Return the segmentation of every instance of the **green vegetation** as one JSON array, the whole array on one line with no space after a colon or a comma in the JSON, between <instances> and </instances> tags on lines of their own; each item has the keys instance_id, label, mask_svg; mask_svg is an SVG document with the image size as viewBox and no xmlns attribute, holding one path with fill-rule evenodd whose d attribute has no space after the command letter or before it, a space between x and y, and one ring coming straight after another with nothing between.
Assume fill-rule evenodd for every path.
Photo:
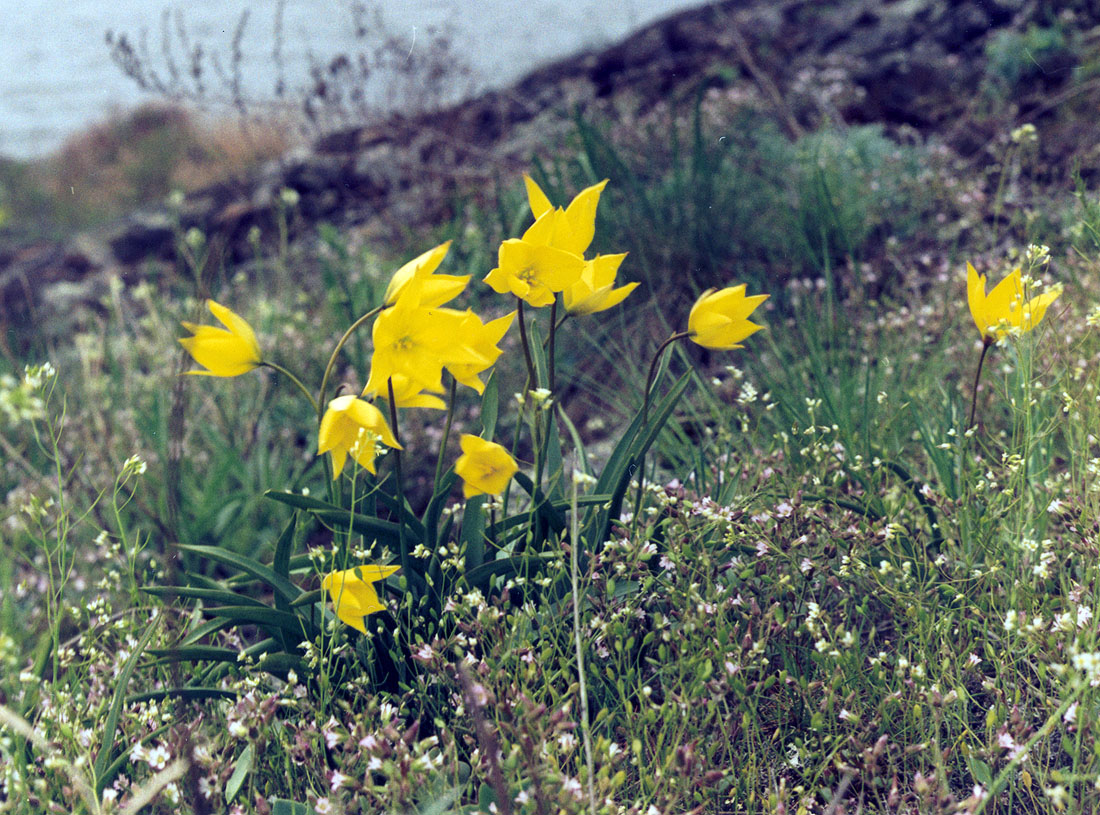
<instances>
[{"instance_id":1,"label":"green vegetation","mask_svg":"<svg viewBox=\"0 0 1100 815\"><path fill-rule=\"evenodd\" d=\"M1094 812L1098 807L1100 532L1100 326L1097 197L1087 188L1051 231L1005 202L1038 199L1018 138L986 195L929 147L896 145L878 128L821 131L790 141L757 113L726 122L717 136L700 103L689 121L641 135L579 120L574 140L532 174L557 205L606 177L592 249L629 253L619 277L644 284L616 310L558 321L528 301L483 389L443 392L450 410L378 406L402 442L376 458L354 447L339 480L317 454L319 419L329 398L362 392L376 351L365 326L341 340L349 325L383 303L393 270L432 245L426 235L381 257L322 227L320 243L260 246L248 271L208 262L206 235L178 234L180 278L111 289L92 328L38 360L7 360L0 378L0 491L5 497L0 568L0 812L137 811L617 813L742 812ZM474 308L487 320L517 307L482 284L500 240L518 236L531 222L518 180L502 192L498 213L477 212L443 230L456 240L441 274L473 276ZM231 380L178 375L195 364L179 347L180 321L208 324L207 293L245 318L260 341L259 361L242 331L232 340L249 370ZM702 347L660 341L687 327L707 339L687 310L703 289L740 284L771 298L752 315L766 330ZM1032 326L1015 311L972 319L966 260L995 284L1018 267L1037 291L1062 281L1066 290ZM455 466L461 432L503 442L521 467L504 496L463 496ZM373 586L386 609L361 618L366 634L334 610L330 574L365 564L402 566L394 576L353 578ZM996 240L966 230L996 211ZM942 264L918 259L940 240ZM291 218L296 196L285 195L279 217Z\"/></svg>"}]
</instances>

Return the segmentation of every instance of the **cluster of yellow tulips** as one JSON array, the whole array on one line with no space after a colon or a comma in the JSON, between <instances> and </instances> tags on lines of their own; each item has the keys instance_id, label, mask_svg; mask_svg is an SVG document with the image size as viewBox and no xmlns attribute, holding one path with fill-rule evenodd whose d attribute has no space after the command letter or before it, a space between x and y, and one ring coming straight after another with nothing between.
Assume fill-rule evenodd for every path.
<instances>
[{"instance_id":1,"label":"cluster of yellow tulips","mask_svg":"<svg viewBox=\"0 0 1100 815\"><path fill-rule=\"evenodd\" d=\"M534 180L525 176L527 194L534 221L521 237L505 240L499 248L498 263L483 280L498 293L514 295L518 310L486 323L470 309L458 310L447 306L469 285L470 277L436 274L449 249L449 242L435 247L397 269L385 293L382 305L356 323L353 329L373 316L373 352L368 380L360 395L342 394L324 404L324 381L319 408L318 455L330 454L333 479L341 477L349 457L372 475L379 446L402 450L399 433L375 402L387 402L391 419L399 408L445 409L443 372L480 394L485 387L481 377L501 356L500 344L517 317L532 385L535 375L527 342L524 308L552 308L551 331L555 330L558 301L567 314L582 315L603 311L621 303L639 284L615 285L625 253L585 257L594 236L597 206L607 181L583 189L566 208L555 207ZM292 376L288 371L265 359L252 327L232 310L211 300L206 304L223 327L183 323L192 335L179 341L202 368L191 373L224 377L237 376L262 365ZM747 319L768 295L746 296L744 285L704 292L691 310L686 330L673 335L668 342L685 338L712 349L732 349L762 327ZM463 434L454 473L462 479L464 497L501 494L520 467L507 449L491 440ZM385 579L399 567L368 564L327 574L322 584L332 598L340 620L362 631L364 617L383 608L372 583Z\"/></svg>"}]
</instances>

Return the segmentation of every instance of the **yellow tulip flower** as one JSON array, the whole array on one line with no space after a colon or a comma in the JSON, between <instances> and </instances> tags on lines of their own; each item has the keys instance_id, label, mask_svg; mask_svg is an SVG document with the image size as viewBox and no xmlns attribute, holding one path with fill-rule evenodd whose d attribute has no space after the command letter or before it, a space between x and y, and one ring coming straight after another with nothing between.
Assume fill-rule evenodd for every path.
<instances>
[{"instance_id":1,"label":"yellow tulip flower","mask_svg":"<svg viewBox=\"0 0 1100 815\"><path fill-rule=\"evenodd\" d=\"M479 394L484 393L484 384L478 375L494 364L503 351L497 345L503 338L514 320L515 311L484 324L473 311L467 310L461 328L461 335L473 351L482 357L483 361L472 363L447 363L446 367L457 382L473 389Z\"/></svg>"},{"instance_id":2,"label":"yellow tulip flower","mask_svg":"<svg viewBox=\"0 0 1100 815\"><path fill-rule=\"evenodd\" d=\"M555 243L559 241L575 242L573 238L563 239L559 237L569 231L562 210L548 210L518 239L508 239L501 244L498 253L498 265L484 279L495 291L502 294L511 293L533 306L540 307L552 304L556 294L572 285L579 279L584 267L584 260L580 254L560 248Z\"/></svg>"},{"instance_id":3,"label":"yellow tulip flower","mask_svg":"<svg viewBox=\"0 0 1100 815\"><path fill-rule=\"evenodd\" d=\"M1044 292L1025 301L1025 291L1020 268L1016 269L996 285L987 295L985 289L987 276L979 274L968 261L967 266L968 273L967 288L969 309L984 342L992 343L1012 333L1028 332L1041 321L1047 309L1061 293L1059 289Z\"/></svg>"},{"instance_id":4,"label":"yellow tulip flower","mask_svg":"<svg viewBox=\"0 0 1100 815\"><path fill-rule=\"evenodd\" d=\"M639 284L635 281L619 288L614 286L618 269L626 253L611 255L600 255L586 262L580 278L577 282L563 292L563 300L566 311L572 314L591 314L609 309L622 302Z\"/></svg>"},{"instance_id":5,"label":"yellow tulip flower","mask_svg":"<svg viewBox=\"0 0 1100 815\"><path fill-rule=\"evenodd\" d=\"M413 279L421 282L418 292L420 307L437 307L451 300L464 290L471 276L434 275L434 273L448 252L451 242L447 241L413 259L400 268L392 277L384 296L384 303L389 306L394 304Z\"/></svg>"},{"instance_id":6,"label":"yellow tulip flower","mask_svg":"<svg viewBox=\"0 0 1100 815\"><path fill-rule=\"evenodd\" d=\"M183 327L194 335L178 340L196 362L208 370L187 371L188 374L224 377L232 377L246 373L261 364L261 352L254 332L245 320L228 308L208 299L205 304L214 315L226 328L182 322Z\"/></svg>"},{"instance_id":7,"label":"yellow tulip flower","mask_svg":"<svg viewBox=\"0 0 1100 815\"><path fill-rule=\"evenodd\" d=\"M691 309L688 322L688 335L691 340L704 347L720 350L730 350L741 347L740 342L763 327L746 319L769 295L745 296L746 285L742 284L717 290L711 289L702 294Z\"/></svg>"},{"instance_id":8,"label":"yellow tulip flower","mask_svg":"<svg viewBox=\"0 0 1100 815\"><path fill-rule=\"evenodd\" d=\"M464 312L449 309L425 308L420 305L419 294L424 282L414 279L404 289L394 305L380 314L375 321L372 332L374 348L369 379L363 392L374 397L388 392L387 380L404 375L410 382L408 390L442 392L442 373L444 365L481 363L488 365L492 362L470 347L468 339L462 332L466 317Z\"/></svg>"},{"instance_id":9,"label":"yellow tulip flower","mask_svg":"<svg viewBox=\"0 0 1100 815\"><path fill-rule=\"evenodd\" d=\"M609 180L605 180L586 188L577 194L565 210L563 223L559 225L552 246L580 255L586 252L594 237L596 212L600 196ZM524 179L530 206L536 221L553 208L549 200L535 181L525 174Z\"/></svg>"},{"instance_id":10,"label":"yellow tulip flower","mask_svg":"<svg viewBox=\"0 0 1100 815\"><path fill-rule=\"evenodd\" d=\"M320 424L318 442L318 454L331 453L335 480L341 472L349 454L364 468L374 475L375 471L376 442L380 442L394 449L402 449L379 409L369 402L352 395L344 395L330 401Z\"/></svg>"},{"instance_id":11,"label":"yellow tulip flower","mask_svg":"<svg viewBox=\"0 0 1100 815\"><path fill-rule=\"evenodd\" d=\"M373 583L387 578L398 570L399 566L363 565L346 570L330 572L322 581L322 588L328 592L333 603L337 617L346 624L366 635L365 617L385 609L385 605L379 599Z\"/></svg>"},{"instance_id":12,"label":"yellow tulip flower","mask_svg":"<svg viewBox=\"0 0 1100 815\"><path fill-rule=\"evenodd\" d=\"M512 477L519 469L517 463L503 446L469 434L463 434L459 442L463 453L456 462L455 471L463 480L464 497L468 498L482 494L498 495L504 491Z\"/></svg>"}]
</instances>

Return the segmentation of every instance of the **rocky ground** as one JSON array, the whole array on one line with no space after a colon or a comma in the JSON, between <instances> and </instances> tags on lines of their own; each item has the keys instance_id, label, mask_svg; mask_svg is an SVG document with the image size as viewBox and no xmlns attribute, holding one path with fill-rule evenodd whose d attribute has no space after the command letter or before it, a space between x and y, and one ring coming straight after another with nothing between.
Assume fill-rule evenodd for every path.
<instances>
[{"instance_id":1,"label":"rocky ground","mask_svg":"<svg viewBox=\"0 0 1100 815\"><path fill-rule=\"evenodd\" d=\"M270 165L246 182L216 185L186 198L176 215L166 207L142 210L104 228L59 241L22 246L0 252L0 328L10 350L18 350L27 331L58 337L80 304L94 302L112 274L133 282L153 265L170 270L175 261L173 221L205 231L219 254L231 260L251 254L245 235L254 225L271 234L278 191L288 186L300 194L299 235L309 235L312 224L324 220L367 239L384 239L446 220L457 197L476 198L495 189L494 182L528 169L532 156L549 152L569 134L575 113L598 114L629 128L659 121L707 82L709 96L746 101L771 111L793 137L825 123L881 123L896 139L935 139L957 156L980 167L995 136L1027 121L1043 126L1042 159L1054 185L1071 190L1070 169L1077 166L1088 180L1098 167L1093 124L1100 70L1086 62L1100 36L1100 8L1091 3L1019 2L1015 0L755 0L728 0L657 22L608 50L580 54L537 70L506 90L490 92L451 108L332 133ZM1072 35L1075 47L1035 51L1030 62L1002 65L990 44L1004 30L1022 32L1057 22ZM1002 97L976 92L1000 72L1008 75Z\"/></svg>"}]
</instances>

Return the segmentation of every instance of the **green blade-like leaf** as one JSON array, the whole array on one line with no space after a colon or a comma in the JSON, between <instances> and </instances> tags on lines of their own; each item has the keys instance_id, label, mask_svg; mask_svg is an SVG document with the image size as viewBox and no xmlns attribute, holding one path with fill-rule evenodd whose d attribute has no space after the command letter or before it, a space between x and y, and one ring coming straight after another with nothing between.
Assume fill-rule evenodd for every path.
<instances>
[{"instance_id":1,"label":"green blade-like leaf","mask_svg":"<svg viewBox=\"0 0 1100 815\"><path fill-rule=\"evenodd\" d=\"M465 545L465 562L467 570L475 569L483 564L484 559L485 545L484 539L485 521L483 508L485 495L478 495L467 499L460 532L460 542Z\"/></svg>"},{"instance_id":2,"label":"green blade-like leaf","mask_svg":"<svg viewBox=\"0 0 1100 815\"><path fill-rule=\"evenodd\" d=\"M235 764L233 772L226 783L225 792L225 801L227 805L233 801L251 770L253 761L253 744L248 744L242 751Z\"/></svg>"},{"instance_id":3,"label":"green blade-like leaf","mask_svg":"<svg viewBox=\"0 0 1100 815\"><path fill-rule=\"evenodd\" d=\"M499 410L499 385L494 369L490 374L486 383L481 402L481 419L484 439L492 439L496 428Z\"/></svg>"},{"instance_id":4,"label":"green blade-like leaf","mask_svg":"<svg viewBox=\"0 0 1100 815\"><path fill-rule=\"evenodd\" d=\"M179 597L183 598L207 600L225 605L247 604L261 606L265 605L260 601L226 589L201 588L181 586L143 586L140 590L146 593L163 598Z\"/></svg>"},{"instance_id":5,"label":"green blade-like leaf","mask_svg":"<svg viewBox=\"0 0 1100 815\"><path fill-rule=\"evenodd\" d=\"M275 553L272 565L273 572L278 576L289 582L289 562L298 520L298 513L295 512L283 530L276 544ZM277 593L275 597L276 608L284 611L289 609L289 602Z\"/></svg>"},{"instance_id":6,"label":"green blade-like leaf","mask_svg":"<svg viewBox=\"0 0 1100 815\"><path fill-rule=\"evenodd\" d=\"M240 695L236 692L220 688L206 687L182 687L144 692L127 697L126 701L129 705L147 701L158 701L170 698L177 698L185 700L197 700L222 698L229 699L236 699Z\"/></svg>"},{"instance_id":7,"label":"green blade-like leaf","mask_svg":"<svg viewBox=\"0 0 1100 815\"><path fill-rule=\"evenodd\" d=\"M295 637L311 638L314 627L297 614L281 611L265 606L244 606L239 605L204 608L203 613L207 615L229 619L236 624L249 623L263 626L271 630L282 630Z\"/></svg>"},{"instance_id":8,"label":"green blade-like leaf","mask_svg":"<svg viewBox=\"0 0 1100 815\"><path fill-rule=\"evenodd\" d=\"M213 646L191 645L168 649L149 649L149 653L157 657L162 657L158 661L158 665L168 661L178 661L205 662L210 661L237 662L240 655L239 650Z\"/></svg>"},{"instance_id":9,"label":"green blade-like leaf","mask_svg":"<svg viewBox=\"0 0 1100 815\"><path fill-rule=\"evenodd\" d=\"M288 602L292 602L301 592L299 588L285 578L278 575L270 568L248 557L213 546L191 545L180 544L179 549L195 553L240 570L265 583Z\"/></svg>"}]
</instances>

